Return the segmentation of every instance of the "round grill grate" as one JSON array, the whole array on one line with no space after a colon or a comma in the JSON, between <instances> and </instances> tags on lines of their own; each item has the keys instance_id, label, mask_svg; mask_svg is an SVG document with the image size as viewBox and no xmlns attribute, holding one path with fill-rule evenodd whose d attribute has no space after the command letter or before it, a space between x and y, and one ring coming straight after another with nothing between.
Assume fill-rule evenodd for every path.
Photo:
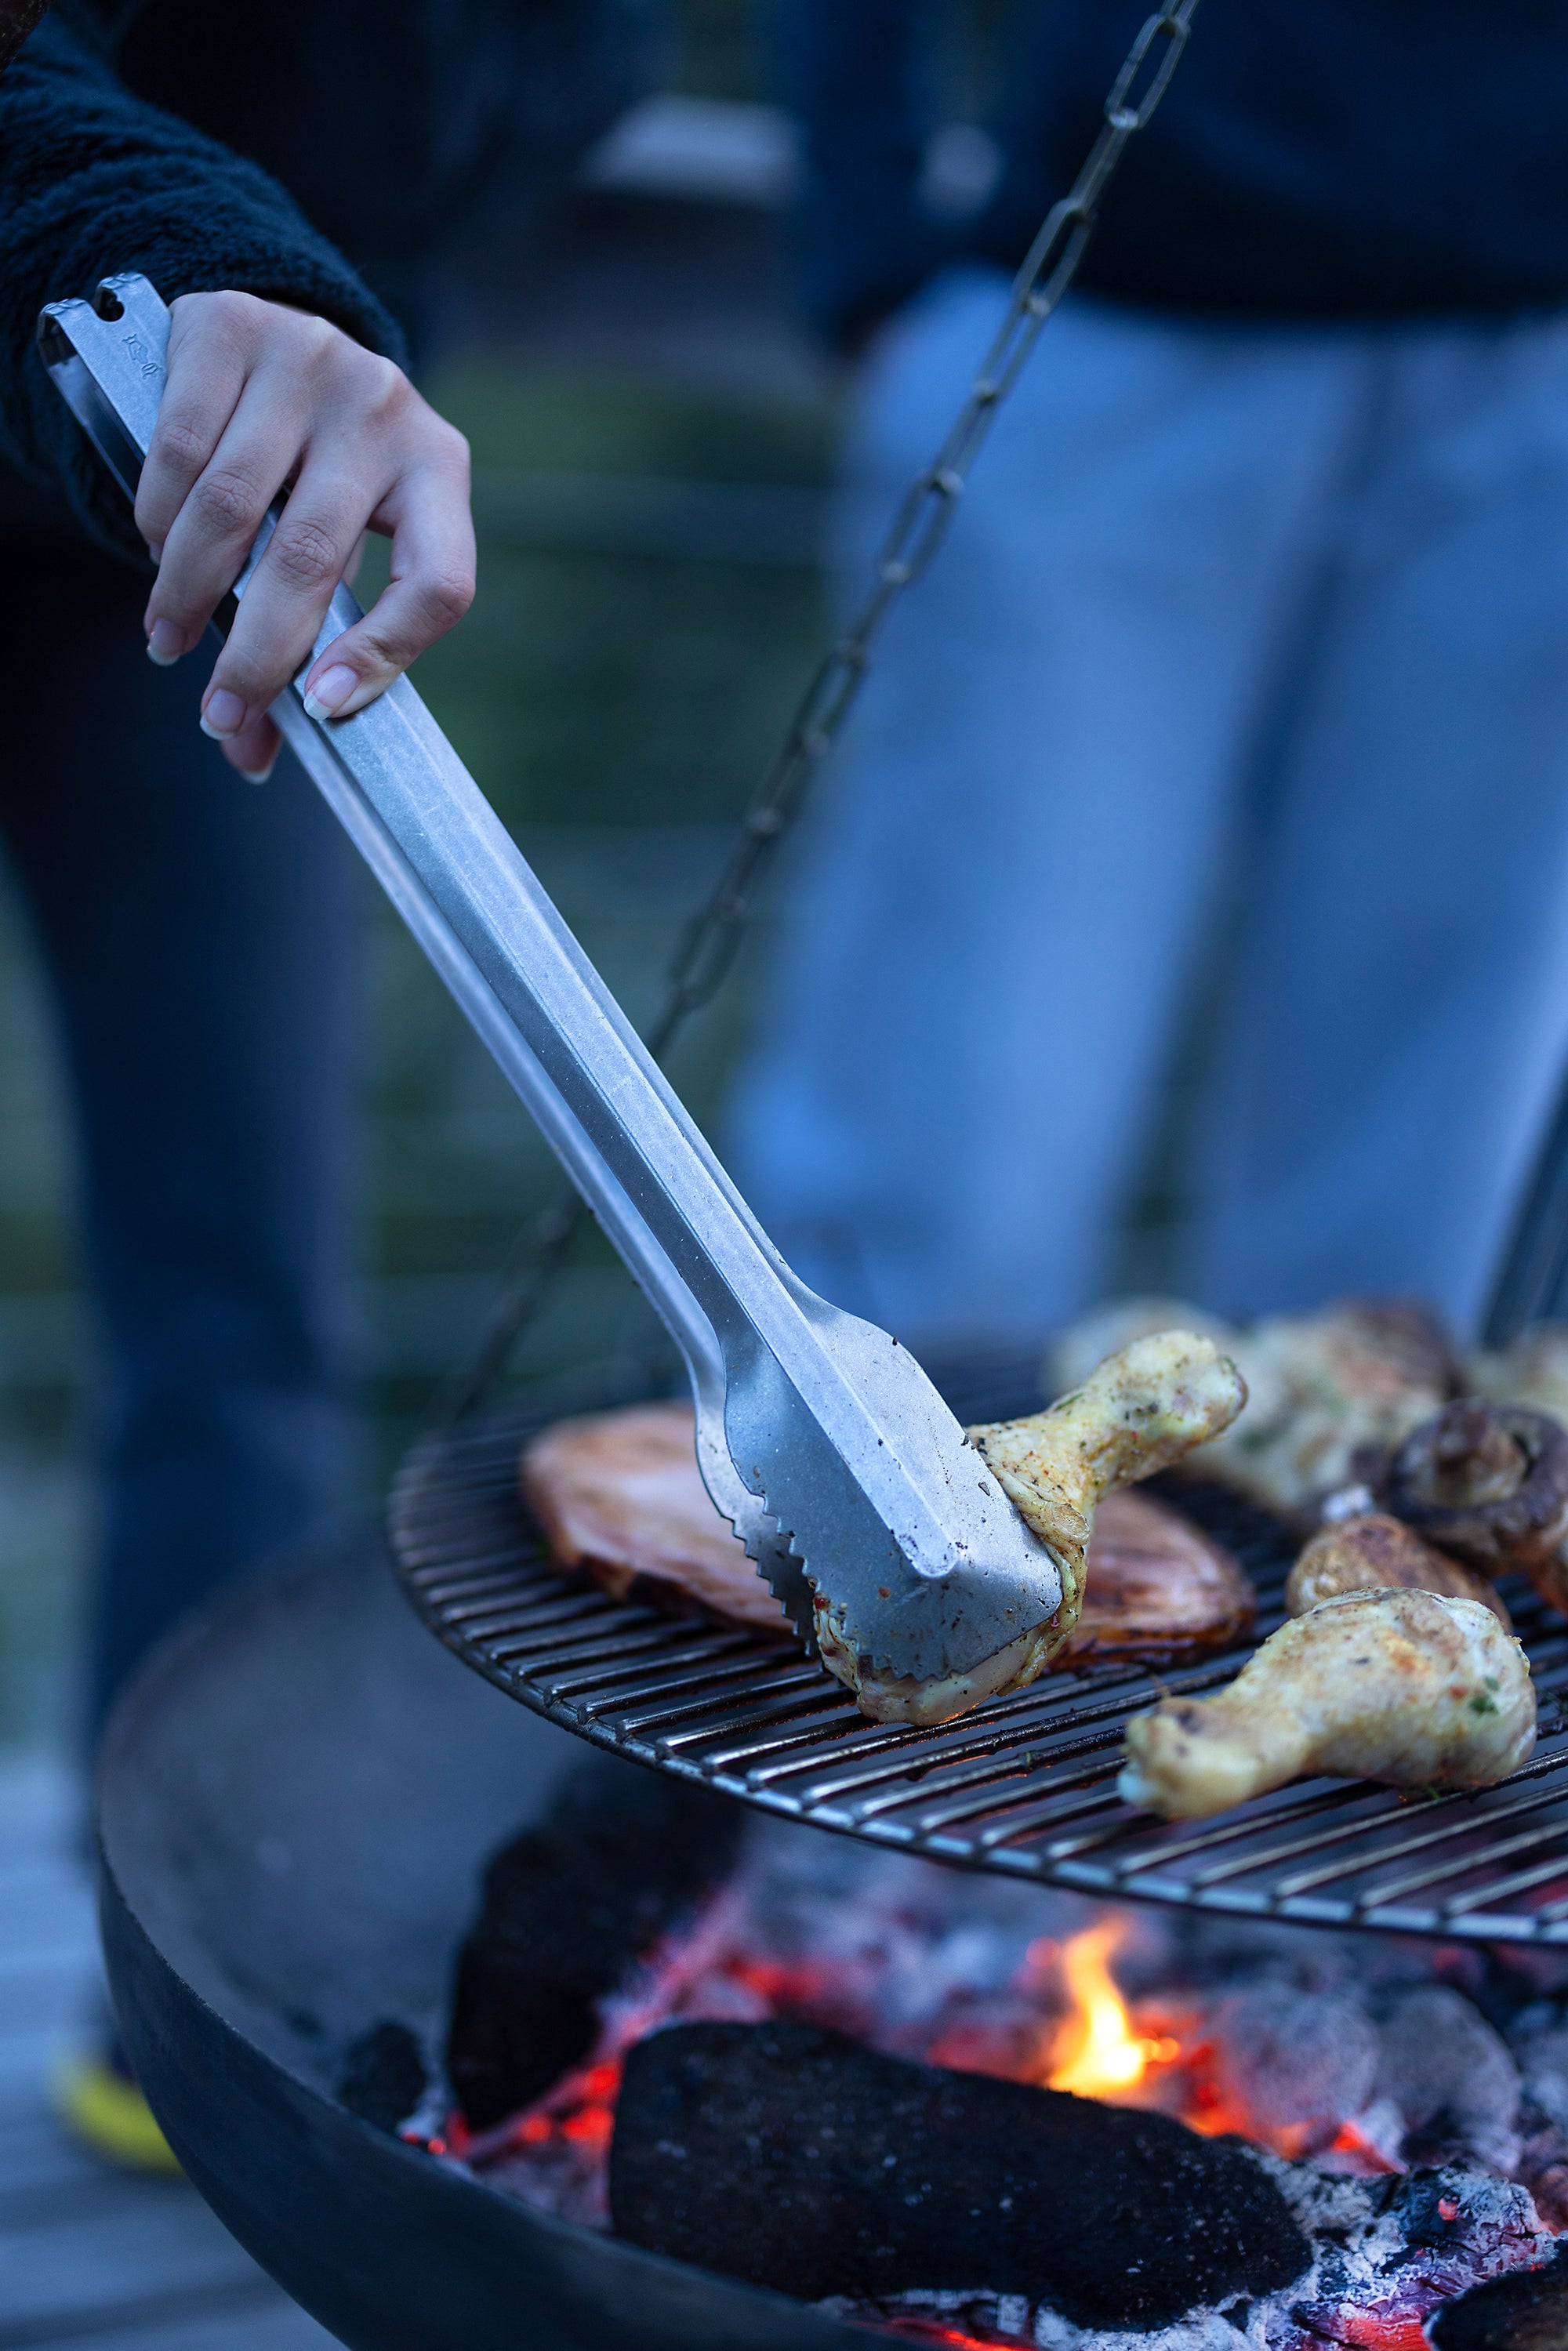
<instances>
[{"instance_id":1,"label":"round grill grate","mask_svg":"<svg viewBox=\"0 0 1568 2351\"><path fill-rule=\"evenodd\" d=\"M1102 1896L1150 1900L1257 1917L1469 1939L1568 1944L1568 1723L1555 1701L1568 1678L1568 1625L1521 1583L1502 1587L1532 1666L1542 1708L1542 1736L1532 1761L1501 1785L1473 1794L1407 1798L1359 1782L1304 1782L1207 1823L1163 1825L1127 1809L1113 1792L1125 1722L1161 1695L1208 1693L1235 1676L1249 1649L1164 1674L1122 1665L1054 1676L936 1730L869 1724L836 1681L793 1644L619 1602L558 1573L518 1495L516 1461L526 1438L561 1410L533 1403L422 1440L394 1486L390 1529L398 1570L414 1606L448 1648L510 1696L596 1744L652 1767L706 1782L766 1810L951 1864L1049 1881ZM1280 1524L1218 1489L1162 1489L1241 1557L1260 1589L1259 1639L1277 1627L1292 1545ZM932 1367L961 1418L974 1420L1032 1408L1017 1385L998 1403L994 1383L945 1379Z\"/></svg>"}]
</instances>

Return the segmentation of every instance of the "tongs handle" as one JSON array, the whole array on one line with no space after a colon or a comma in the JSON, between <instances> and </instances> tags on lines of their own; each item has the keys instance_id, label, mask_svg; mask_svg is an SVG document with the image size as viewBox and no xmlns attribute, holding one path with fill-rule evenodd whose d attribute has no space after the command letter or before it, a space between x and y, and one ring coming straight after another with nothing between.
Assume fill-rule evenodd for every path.
<instances>
[{"instance_id":1,"label":"tongs handle","mask_svg":"<svg viewBox=\"0 0 1568 2351\"><path fill-rule=\"evenodd\" d=\"M269 714L523 1101L675 1340L688 1365L698 1406L699 1455L710 1491L752 1547L779 1550L775 1531L732 1465L723 1432L727 1353L774 1334L785 1343L809 1302L406 676L351 718L317 721L305 712L301 683L319 653L361 616L355 598L340 586L308 660ZM123 486L133 496L162 398L170 314L153 287L138 274L105 279L92 299L49 305L39 325L43 357L56 382ZM241 597L277 519L269 517L234 591ZM766 1564L775 1586L799 1571L774 1556Z\"/></svg>"}]
</instances>

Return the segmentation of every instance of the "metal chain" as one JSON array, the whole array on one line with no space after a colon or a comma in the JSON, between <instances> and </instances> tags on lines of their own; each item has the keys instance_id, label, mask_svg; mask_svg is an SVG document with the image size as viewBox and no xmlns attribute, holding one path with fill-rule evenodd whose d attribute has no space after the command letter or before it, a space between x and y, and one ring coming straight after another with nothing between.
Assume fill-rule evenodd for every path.
<instances>
[{"instance_id":1,"label":"metal chain","mask_svg":"<svg viewBox=\"0 0 1568 2351\"><path fill-rule=\"evenodd\" d=\"M1185 47L1199 0L1174 0L1143 24L1104 102L1103 125L1071 190L1051 209L1015 278L1008 310L941 449L908 490L875 561L871 587L851 623L821 662L757 790L720 879L683 935L668 976L666 996L644 1039L652 1055L662 1061L690 1016L710 1001L729 971L753 910L757 883L800 808L812 774L836 741L863 683L873 646L894 601L925 571L942 541L968 474L997 415L1079 267L1106 186L1132 138L1146 126L1160 103ZM444 1416L458 1419L480 1405L503 1373L517 1340L535 1319L588 1211L570 1189L529 1226L515 1253L472 1366L451 1394Z\"/></svg>"}]
</instances>

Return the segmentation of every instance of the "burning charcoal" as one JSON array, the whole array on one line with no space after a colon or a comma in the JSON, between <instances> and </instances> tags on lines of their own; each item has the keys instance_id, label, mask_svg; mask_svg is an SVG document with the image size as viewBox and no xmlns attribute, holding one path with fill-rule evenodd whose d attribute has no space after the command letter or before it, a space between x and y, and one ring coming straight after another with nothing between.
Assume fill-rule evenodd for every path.
<instances>
[{"instance_id":1,"label":"burning charcoal","mask_svg":"<svg viewBox=\"0 0 1568 2351\"><path fill-rule=\"evenodd\" d=\"M1280 2166L1277 2175L1282 2191L1314 2247L1311 2276L1253 2314L1260 2322L1248 2341L1306 2351L1306 2346L1376 2346L1379 2351L1415 2351L1428 2339L1421 2329L1435 2312L1491 2278L1541 2269L1555 2250L1525 2189L1466 2163L1373 2181L1330 2178L1311 2163Z\"/></svg>"},{"instance_id":2,"label":"burning charcoal","mask_svg":"<svg viewBox=\"0 0 1568 2351\"><path fill-rule=\"evenodd\" d=\"M404 2023L384 2019L358 2039L349 2050L338 2093L341 2105L382 2130L391 2133L418 2106L427 2086L427 2073L418 2039Z\"/></svg>"},{"instance_id":3,"label":"burning charcoal","mask_svg":"<svg viewBox=\"0 0 1568 2351\"><path fill-rule=\"evenodd\" d=\"M1194 2306L1286 2286L1308 2268L1310 2247L1262 2165L1234 2141L1202 2138L1167 2117L991 2078L950 2073L875 2053L839 2034L799 2024L674 2026L640 2043L628 2056L609 2169L613 2228L645 2248L810 2300L895 2294L915 2289L981 2290L1046 2303L1077 2324L1100 2326L1161 2325Z\"/></svg>"},{"instance_id":4,"label":"burning charcoal","mask_svg":"<svg viewBox=\"0 0 1568 2351\"><path fill-rule=\"evenodd\" d=\"M595 2002L615 1988L632 1961L647 1951L728 1874L738 1850L745 1818L739 1807L720 1796L621 1764L596 1761L571 1776L547 1819L503 1848L486 1868L483 1908L458 1957L446 2060L452 2088L469 2127L483 2130L532 2102L591 2053L599 2028Z\"/></svg>"},{"instance_id":5,"label":"burning charcoal","mask_svg":"<svg viewBox=\"0 0 1568 2351\"><path fill-rule=\"evenodd\" d=\"M1529 2096L1548 2120L1562 2129L1568 2129L1568 2030L1555 2022L1547 2029L1516 2036L1515 2049Z\"/></svg>"},{"instance_id":6,"label":"burning charcoal","mask_svg":"<svg viewBox=\"0 0 1568 2351\"><path fill-rule=\"evenodd\" d=\"M1487 2282L1451 2304L1434 2320L1428 2334L1436 2351L1562 2351L1568 2341L1568 2255L1561 2252L1546 2268Z\"/></svg>"},{"instance_id":7,"label":"burning charcoal","mask_svg":"<svg viewBox=\"0 0 1568 2351\"><path fill-rule=\"evenodd\" d=\"M1503 2172L1513 2172L1519 2159L1520 2075L1503 2041L1470 2001L1448 1986L1433 1985L1416 1989L1402 1998L1381 2030L1377 2092L1395 2101L1417 2145L1406 2147L1406 2158L1430 2156L1421 2140L1435 2147L1456 2142Z\"/></svg>"},{"instance_id":8,"label":"burning charcoal","mask_svg":"<svg viewBox=\"0 0 1568 2351\"><path fill-rule=\"evenodd\" d=\"M1328 2146L1343 2123L1363 2112L1372 2099L1379 2058L1377 2033L1361 2003L1348 1996L1312 1992L1264 1982L1224 2001L1216 2019L1219 2084L1229 2112L1245 2117L1247 2127L1282 2154L1301 2155Z\"/></svg>"},{"instance_id":9,"label":"burning charcoal","mask_svg":"<svg viewBox=\"0 0 1568 2351\"><path fill-rule=\"evenodd\" d=\"M1542 2128L1531 2130L1524 2138L1514 2175L1530 2191L1543 2223L1556 2233L1568 2228L1568 2137L1553 2125L1548 2124Z\"/></svg>"}]
</instances>

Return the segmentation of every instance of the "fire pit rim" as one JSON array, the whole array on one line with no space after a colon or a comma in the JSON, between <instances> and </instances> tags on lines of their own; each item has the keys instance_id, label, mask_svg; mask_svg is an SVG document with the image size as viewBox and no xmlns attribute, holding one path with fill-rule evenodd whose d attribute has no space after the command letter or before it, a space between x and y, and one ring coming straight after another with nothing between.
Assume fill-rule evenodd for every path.
<instances>
[{"instance_id":1,"label":"fire pit rim","mask_svg":"<svg viewBox=\"0 0 1568 2351\"><path fill-rule=\"evenodd\" d=\"M199 1991L147 1921L146 1877L162 1857L145 1848L145 1811L128 1800L153 1741L167 1745L205 1669L219 1668L237 1624L332 1582L361 1588L406 1635L413 1655L441 1656L408 1612L386 1567L381 1539L367 1529L351 1541L295 1555L223 1596L153 1656L118 1707L105 1747L94 1811L100 1922L114 2001L131 2061L189 2178L241 2244L320 2323L358 2351L516 2351L520 2324L537 2351L829 2351L830 2346L876 2339L873 2331L766 2290L718 2276L522 2205L480 2178L449 2168L352 2114L246 2024L246 1990L233 1985L235 2015L225 2014L215 1986L230 1980L212 1950L214 1985ZM454 1667L453 1702L459 1707L482 1686ZM278 1902L298 1889L280 1880Z\"/></svg>"}]
</instances>

